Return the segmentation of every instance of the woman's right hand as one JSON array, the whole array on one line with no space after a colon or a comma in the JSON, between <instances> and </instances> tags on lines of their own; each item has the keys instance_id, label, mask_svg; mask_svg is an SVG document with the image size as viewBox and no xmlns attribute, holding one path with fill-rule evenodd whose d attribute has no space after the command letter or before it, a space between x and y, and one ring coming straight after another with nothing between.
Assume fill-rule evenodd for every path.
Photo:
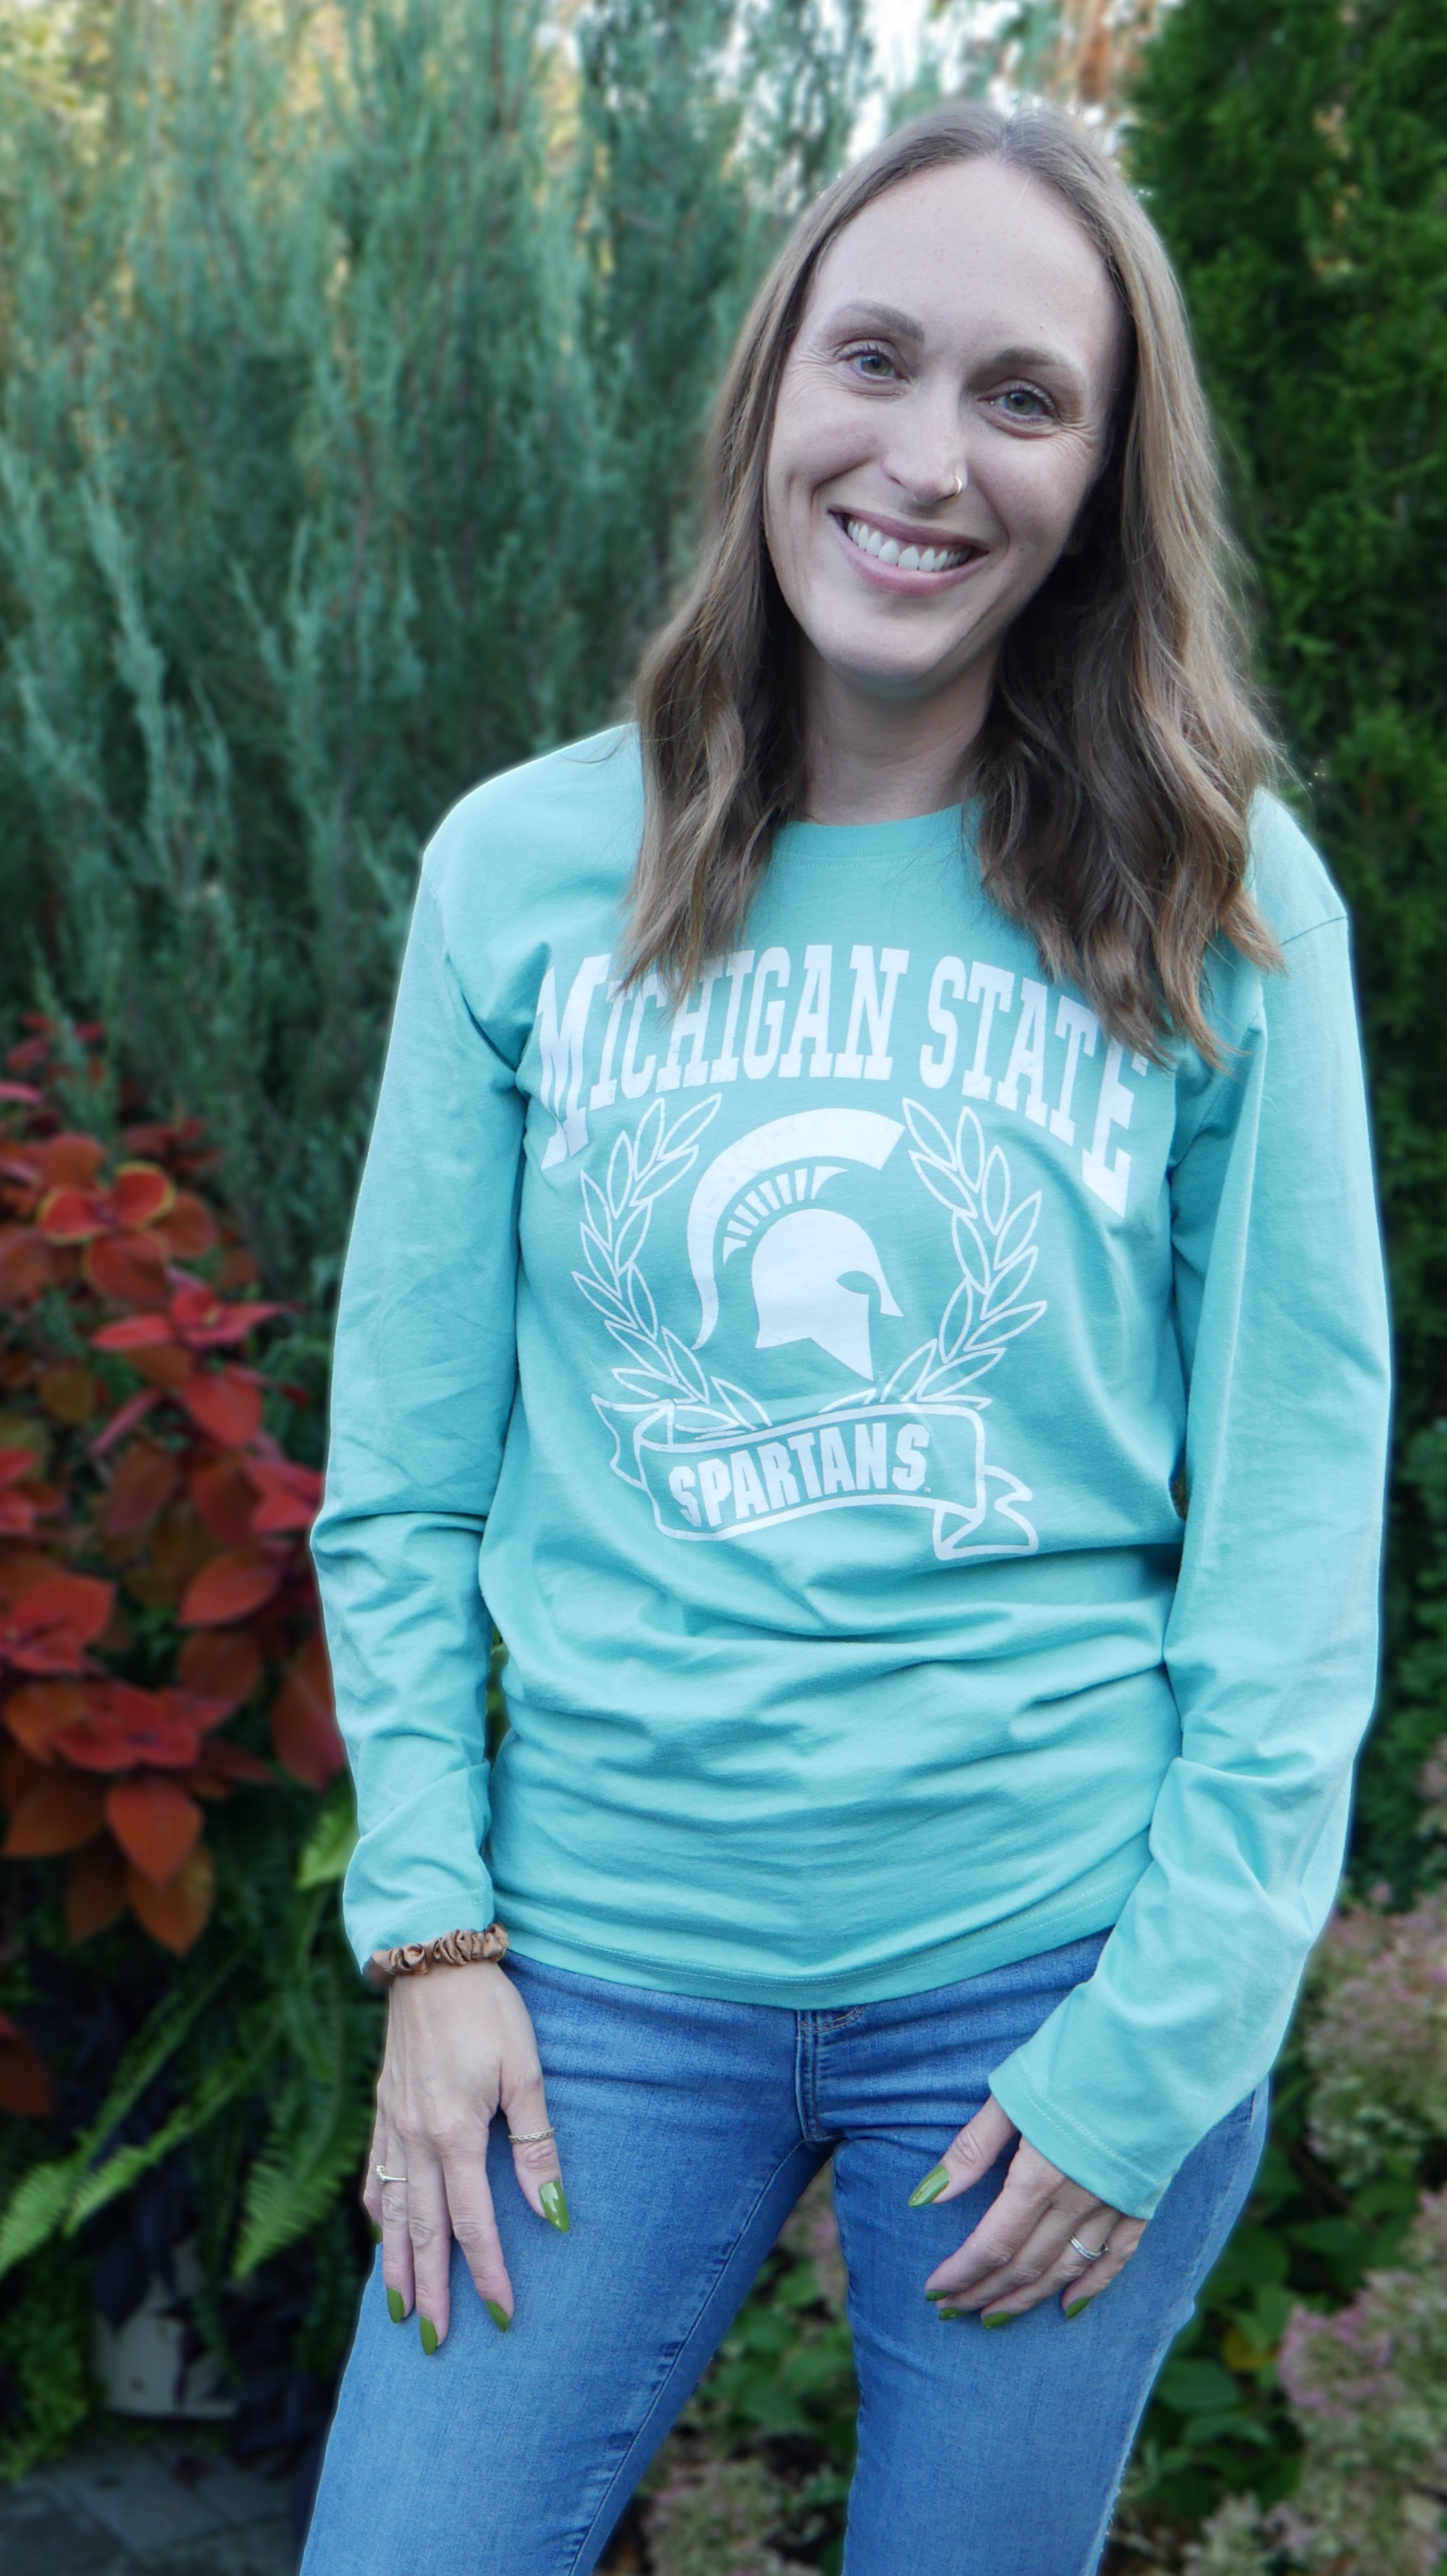
<instances>
[{"instance_id":1,"label":"woman's right hand","mask_svg":"<svg viewBox=\"0 0 1447 2576\"><path fill-rule=\"evenodd\" d=\"M364 2205L380 2228L389 2312L399 2324L416 2304L423 2349L432 2353L448 2332L450 2256L454 2237L462 2250L477 2291L500 2330L510 2326L514 2304L485 2171L489 2122L501 2110L511 2135L527 2137L550 2126L532 2021L519 1994L499 1965L481 1962L396 1980L390 1989L387 2034ZM569 2222L555 2140L513 2148L514 2171L532 2210L566 2234ZM377 2167L402 2180L379 2181Z\"/></svg>"}]
</instances>

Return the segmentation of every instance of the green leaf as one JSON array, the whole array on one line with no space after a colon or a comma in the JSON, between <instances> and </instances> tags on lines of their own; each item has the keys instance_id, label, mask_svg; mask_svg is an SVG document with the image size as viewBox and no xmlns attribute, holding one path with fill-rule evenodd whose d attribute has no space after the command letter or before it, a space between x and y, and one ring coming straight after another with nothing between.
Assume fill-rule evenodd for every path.
<instances>
[{"instance_id":1,"label":"green leaf","mask_svg":"<svg viewBox=\"0 0 1447 2576\"><path fill-rule=\"evenodd\" d=\"M1235 2379L1220 2365L1207 2361L1186 2360L1168 2363L1159 2380L1157 2392L1164 2402L1183 2415L1198 2416L1239 2405L1239 2393Z\"/></svg>"},{"instance_id":2,"label":"green leaf","mask_svg":"<svg viewBox=\"0 0 1447 2576\"><path fill-rule=\"evenodd\" d=\"M23 2179L11 2197L0 2223L0 2277L51 2237L61 2225L70 2206L76 2182L83 2169L83 2156L73 2155L65 2160L36 2165Z\"/></svg>"},{"instance_id":3,"label":"green leaf","mask_svg":"<svg viewBox=\"0 0 1447 2576\"><path fill-rule=\"evenodd\" d=\"M297 1890L304 1891L342 1879L358 1840L354 1798L349 1783L343 1783L343 1794L330 1797L302 1850L296 1874Z\"/></svg>"}]
</instances>

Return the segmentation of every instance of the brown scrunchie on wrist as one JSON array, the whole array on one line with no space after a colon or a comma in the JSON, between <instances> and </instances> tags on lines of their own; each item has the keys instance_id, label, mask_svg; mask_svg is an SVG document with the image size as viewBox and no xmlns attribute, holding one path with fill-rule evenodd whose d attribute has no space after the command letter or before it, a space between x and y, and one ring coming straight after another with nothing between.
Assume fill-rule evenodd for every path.
<instances>
[{"instance_id":1,"label":"brown scrunchie on wrist","mask_svg":"<svg viewBox=\"0 0 1447 2576\"><path fill-rule=\"evenodd\" d=\"M508 1933L496 1920L483 1930L458 1929L424 1944L407 1944L373 1953L365 1972L371 1983L388 1986L400 1977L426 1976L435 1965L457 1965L500 1962L508 1952Z\"/></svg>"}]
</instances>

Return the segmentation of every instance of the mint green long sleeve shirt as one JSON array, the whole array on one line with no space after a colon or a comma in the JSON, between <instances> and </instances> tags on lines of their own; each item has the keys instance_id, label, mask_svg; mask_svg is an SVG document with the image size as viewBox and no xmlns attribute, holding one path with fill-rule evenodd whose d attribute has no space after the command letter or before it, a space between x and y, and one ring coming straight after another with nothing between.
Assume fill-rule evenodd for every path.
<instances>
[{"instance_id":1,"label":"mint green long sleeve shirt","mask_svg":"<svg viewBox=\"0 0 1447 2576\"><path fill-rule=\"evenodd\" d=\"M315 1551L361 1826L345 1900L356 1953L501 1917L519 1953L603 1979L795 2008L847 2005L939 1986L1109 1927L1098 1971L992 2077L1002 2107L1038 2149L1112 2205L1147 2216L1190 2147L1268 2070L1341 1869L1353 1757L1372 1705L1388 1383L1384 1296L1345 917L1328 875L1281 807L1261 801L1252 882L1285 964L1265 975L1223 946L1208 963L1219 1069L1182 1046L1164 1067L1126 1051L987 899L957 811L884 826L786 828L740 940L672 1010L655 978L619 990L624 904L642 819L637 743L625 731L549 756L466 797L427 852L340 1304L329 1477ZM492 1625L506 1640L509 1731L489 1771L483 1705Z\"/></svg>"}]
</instances>

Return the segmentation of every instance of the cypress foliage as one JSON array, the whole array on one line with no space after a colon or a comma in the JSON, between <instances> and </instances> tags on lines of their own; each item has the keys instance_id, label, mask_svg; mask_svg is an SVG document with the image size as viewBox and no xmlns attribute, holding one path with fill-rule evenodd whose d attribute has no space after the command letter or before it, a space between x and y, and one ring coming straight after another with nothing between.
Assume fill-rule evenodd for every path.
<instances>
[{"instance_id":1,"label":"cypress foliage","mask_svg":"<svg viewBox=\"0 0 1447 2576\"><path fill-rule=\"evenodd\" d=\"M0 19L0 899L11 934L0 956L0 1010L49 990L69 1012L100 1016L151 1105L202 1114L224 1151L227 1190L272 1279L324 1296L344 1233L420 842L449 803L476 780L609 718L680 560L702 409L776 226L841 151L867 56L855 1L827 35L817 0L602 0L567 41L536 0L349 0L309 13L117 0L87 16Z\"/></svg>"},{"instance_id":2,"label":"cypress foliage","mask_svg":"<svg viewBox=\"0 0 1447 2576\"><path fill-rule=\"evenodd\" d=\"M1301 775L1304 812L1352 908L1396 1313L1399 1380L1387 1677L1382 1716L1365 1767L1356 1839L1358 1873L1408 1891L1425 1853L1417 1828L1416 1773L1443 1727L1447 1685L1447 1265L1447 743L1447 605L1441 577L1447 531L1447 298L1447 15L1431 0L1181 0L1150 49L1136 99L1130 161L1183 277L1207 381L1228 442L1242 530L1257 568L1263 609L1262 669Z\"/></svg>"}]
</instances>

